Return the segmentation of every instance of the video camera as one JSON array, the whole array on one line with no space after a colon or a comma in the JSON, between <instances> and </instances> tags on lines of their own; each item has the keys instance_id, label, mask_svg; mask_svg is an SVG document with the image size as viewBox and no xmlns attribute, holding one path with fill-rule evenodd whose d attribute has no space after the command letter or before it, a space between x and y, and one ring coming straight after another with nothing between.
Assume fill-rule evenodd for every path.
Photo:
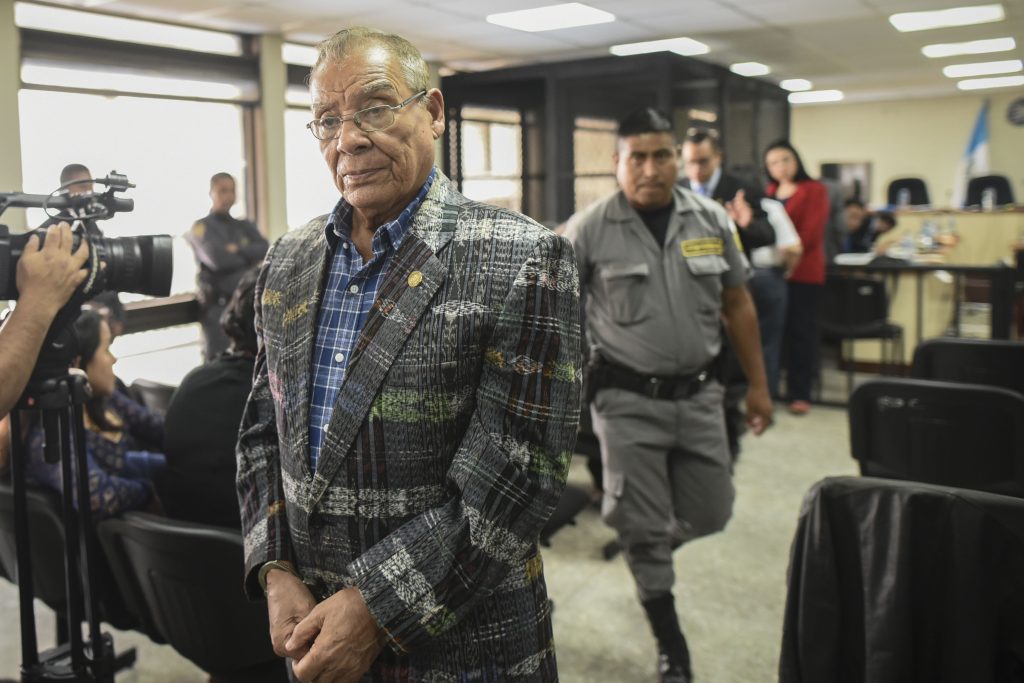
<instances>
[{"instance_id":1,"label":"video camera","mask_svg":"<svg viewBox=\"0 0 1024 683\"><path fill-rule=\"evenodd\" d=\"M43 426L46 462L60 462L62 490L61 508L64 533L66 607L63 614L66 642L42 653L38 651L33 603L31 535L29 531L26 492L26 445L22 438L12 438L11 473L22 643L22 681L114 683L114 673L134 662L135 650L115 656L111 636L100 631L99 601L95 591L99 553L89 503L76 510L70 491L75 490L78 502L91 500L89 477L72 474L88 472L83 407L91 394L84 373L69 372L71 364L80 351L73 323L79 316L82 303L103 291L120 291L156 295L169 294L172 269L172 240L169 235L105 238L94 222L134 208L133 201L115 195L133 186L124 175L113 172L104 179L70 181L48 196L0 192L0 214L11 206L44 208L52 223L65 220L76 225L73 246L76 250L84 239L89 243L89 258L83 267L88 276L54 318L18 410L10 412L12 436L23 434L21 414L37 415ZM5 226L0 226L0 299L18 299L16 267L32 234L38 234L41 247L46 234L41 228L27 234L11 235ZM72 192L71 187L95 184L108 186L106 192ZM82 636L82 621L88 622L88 642ZM134 460L150 460L140 455Z\"/></svg>"},{"instance_id":2,"label":"video camera","mask_svg":"<svg viewBox=\"0 0 1024 683\"><path fill-rule=\"evenodd\" d=\"M52 361L65 367L75 355L74 338L68 339L69 329L79 313L82 303L103 291L131 292L159 296L169 295L172 271L172 238L168 235L156 235L110 238L104 237L93 221L109 219L114 213L132 211L135 201L115 195L135 186L125 176L113 171L104 178L70 181L48 195L36 195L17 193L0 193L0 215L9 207L43 208L53 221L81 222L81 229L75 231L73 249L77 249L82 239L89 241L90 253L84 268L89 274L55 318L42 352L40 362ZM45 239L45 230L39 229L12 236L6 226L0 225L0 300L17 299L19 295L16 282L17 264L31 235L38 235L41 247ZM70 186L93 183L104 185L109 189L103 192L74 193L69 191Z\"/></svg>"}]
</instances>

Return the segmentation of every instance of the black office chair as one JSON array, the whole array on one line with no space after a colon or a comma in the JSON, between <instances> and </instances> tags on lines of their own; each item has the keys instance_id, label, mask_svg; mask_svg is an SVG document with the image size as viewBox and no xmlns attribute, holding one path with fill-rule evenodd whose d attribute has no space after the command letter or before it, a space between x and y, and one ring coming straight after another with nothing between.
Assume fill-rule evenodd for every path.
<instances>
[{"instance_id":1,"label":"black office chair","mask_svg":"<svg viewBox=\"0 0 1024 683\"><path fill-rule=\"evenodd\" d=\"M156 412L165 413L176 387L145 379L137 379L131 383L129 390L136 400L147 408Z\"/></svg>"},{"instance_id":2,"label":"black office chair","mask_svg":"<svg viewBox=\"0 0 1024 683\"><path fill-rule=\"evenodd\" d=\"M68 604L66 589L64 551L64 531L59 494L30 486L26 491L32 571L33 594L55 612L57 623L57 643L64 643L67 637L66 617ZM97 596L101 619L122 630L138 630L152 637L153 633L142 626L129 606L108 564L100 553L96 566L98 574L94 579L94 588ZM3 572L12 582L17 583L17 555L13 515L13 489L8 481L0 484L0 562L3 566Z\"/></svg>"},{"instance_id":3,"label":"black office chair","mask_svg":"<svg viewBox=\"0 0 1024 683\"><path fill-rule=\"evenodd\" d=\"M1024 500L970 490L862 477L828 478L814 486L805 497L791 551L778 683L959 683L964 682L1015 683L1024 680L1024 516Z\"/></svg>"},{"instance_id":4,"label":"black office chair","mask_svg":"<svg viewBox=\"0 0 1024 683\"><path fill-rule=\"evenodd\" d=\"M59 497L53 492L31 489L26 492L28 509L34 596L55 611L60 622L67 606L64 565L64 533ZM13 583L17 584L17 554L13 515L13 490L9 482L2 482L0 486L0 563L3 567L4 573ZM59 643L66 639L66 629L59 624Z\"/></svg>"},{"instance_id":5,"label":"black office chair","mask_svg":"<svg viewBox=\"0 0 1024 683\"><path fill-rule=\"evenodd\" d=\"M942 337L922 341L915 350L910 376L915 378L964 383L981 384L1006 388L1024 394L1024 342L1016 341Z\"/></svg>"},{"instance_id":6,"label":"black office chair","mask_svg":"<svg viewBox=\"0 0 1024 683\"><path fill-rule=\"evenodd\" d=\"M987 175L969 179L964 207L975 207L983 205L982 198L986 190L992 190L996 194L994 203L996 206L1011 205L1015 203L1012 187L1009 179L1002 175Z\"/></svg>"},{"instance_id":7,"label":"black office chair","mask_svg":"<svg viewBox=\"0 0 1024 683\"><path fill-rule=\"evenodd\" d=\"M882 343L881 368L885 371L894 372L903 366L903 327L888 320L889 304L884 281L875 278L830 275L826 281L822 299L819 319L821 336L826 341L839 343L840 358L847 357L847 395L853 391L853 353L856 340L876 339Z\"/></svg>"},{"instance_id":8,"label":"black office chair","mask_svg":"<svg viewBox=\"0 0 1024 683\"><path fill-rule=\"evenodd\" d=\"M283 661L274 654L269 637L268 617L265 604L247 601L242 589L244 568L241 536L237 531L168 519L145 513L132 512L122 517L103 521L98 528L102 543L119 575L135 583L160 634L176 651L219 680L243 682L287 681Z\"/></svg>"},{"instance_id":9,"label":"black office chair","mask_svg":"<svg viewBox=\"0 0 1024 683\"><path fill-rule=\"evenodd\" d=\"M903 204L900 200L901 192L905 190L909 193L909 200L905 203L912 206L925 206L931 204L929 194L926 183L923 179L916 177L906 177L904 178L897 178L890 182L887 192L887 204L890 206L899 206Z\"/></svg>"},{"instance_id":10,"label":"black office chair","mask_svg":"<svg viewBox=\"0 0 1024 683\"><path fill-rule=\"evenodd\" d=\"M849 426L852 456L859 462L862 475L907 480L973 489L1024 498L1024 396L1006 389L981 385L894 378L870 380L860 385L853 393L849 407Z\"/></svg>"}]
</instances>

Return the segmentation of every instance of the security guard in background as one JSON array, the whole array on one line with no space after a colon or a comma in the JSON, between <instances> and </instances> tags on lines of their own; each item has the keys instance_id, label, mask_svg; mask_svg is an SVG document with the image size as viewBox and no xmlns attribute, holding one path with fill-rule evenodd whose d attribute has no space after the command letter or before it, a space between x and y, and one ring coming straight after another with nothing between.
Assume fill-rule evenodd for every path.
<instances>
[{"instance_id":1,"label":"security guard in background","mask_svg":"<svg viewBox=\"0 0 1024 683\"><path fill-rule=\"evenodd\" d=\"M198 267L197 282L205 359L210 360L228 348L229 340L220 326L220 316L242 276L252 267L262 262L268 248L268 243L253 222L232 217L230 211L236 200L235 180L229 173L218 173L212 176L210 183L211 210L209 215L194 224L185 237L194 252Z\"/></svg>"},{"instance_id":2,"label":"security guard in background","mask_svg":"<svg viewBox=\"0 0 1024 683\"><path fill-rule=\"evenodd\" d=\"M747 265L723 207L676 185L678 149L670 120L661 112L644 108L620 122L614 159L620 190L570 220L566 234L576 248L590 351L588 378L594 432L600 441L604 473L603 518L617 533L659 646L659 670L662 682L687 683L692 680L689 652L674 608L672 551L685 542L723 529L730 516L734 497L723 412L723 391L713 366L720 347L720 314L725 316L735 349L750 383L746 414L751 431L759 435L771 422L772 410L764 371L755 309L746 287Z\"/></svg>"}]
</instances>

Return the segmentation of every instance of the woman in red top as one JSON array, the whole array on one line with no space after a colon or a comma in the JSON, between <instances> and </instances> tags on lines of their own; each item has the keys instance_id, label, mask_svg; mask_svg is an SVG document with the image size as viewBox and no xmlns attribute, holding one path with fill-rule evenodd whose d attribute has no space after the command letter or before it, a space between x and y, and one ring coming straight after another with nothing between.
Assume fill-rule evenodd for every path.
<instances>
[{"instance_id":1,"label":"woman in red top","mask_svg":"<svg viewBox=\"0 0 1024 683\"><path fill-rule=\"evenodd\" d=\"M805 170L799 155L787 140L779 140L768 146L764 154L765 170L771 181L766 188L766 195L782 202L798 233L803 247L803 256L788 278L788 302L785 327L785 346L783 363L787 370L787 391L790 411L795 414L805 414L809 411L811 386L816 371L819 341L818 326L819 301L825 278L824 236L830 209L827 191L824 185L810 178Z\"/></svg>"}]
</instances>

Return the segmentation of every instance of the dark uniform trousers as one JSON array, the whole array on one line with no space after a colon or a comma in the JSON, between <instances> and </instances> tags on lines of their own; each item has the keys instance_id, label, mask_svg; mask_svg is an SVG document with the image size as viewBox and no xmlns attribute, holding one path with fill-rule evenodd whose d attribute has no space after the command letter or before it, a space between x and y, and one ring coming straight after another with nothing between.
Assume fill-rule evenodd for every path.
<instances>
[{"instance_id":1,"label":"dark uniform trousers","mask_svg":"<svg viewBox=\"0 0 1024 683\"><path fill-rule=\"evenodd\" d=\"M598 391L590 408L594 431L600 443L605 494L602 505L602 518L617 531L642 601L670 593L674 582L672 551L685 542L722 530L730 518L735 494L731 478L731 460L725 434L722 385L711 379L691 398L659 401L624 389L608 388Z\"/></svg>"}]
</instances>

